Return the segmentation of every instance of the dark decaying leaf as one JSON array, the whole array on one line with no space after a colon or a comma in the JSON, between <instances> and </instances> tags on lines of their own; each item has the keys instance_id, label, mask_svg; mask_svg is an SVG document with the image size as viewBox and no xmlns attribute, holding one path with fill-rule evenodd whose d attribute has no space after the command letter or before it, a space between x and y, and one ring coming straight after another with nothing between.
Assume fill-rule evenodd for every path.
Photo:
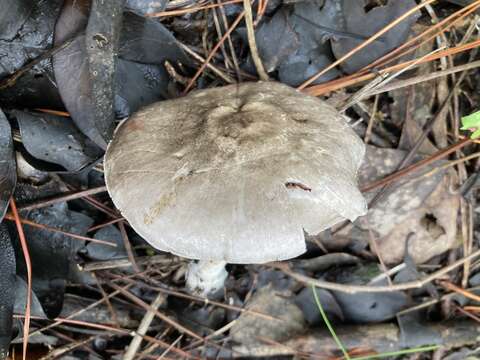
<instances>
[{"instance_id":1,"label":"dark decaying leaf","mask_svg":"<svg viewBox=\"0 0 480 360\"><path fill-rule=\"evenodd\" d=\"M165 60L174 61L178 61L184 64L190 64L189 59L179 45L173 34L160 23L158 21L140 16L132 12L124 12L124 21L120 37L119 52L119 57L126 60L147 64L158 64L163 65Z\"/></svg>"},{"instance_id":2,"label":"dark decaying leaf","mask_svg":"<svg viewBox=\"0 0 480 360\"><path fill-rule=\"evenodd\" d=\"M300 46L299 36L297 34L293 29L288 17L287 11L283 9L275 14L271 19L263 23L262 24L255 33L255 37L259 53L266 71L271 72L275 70L278 66L286 61L288 57L298 50Z\"/></svg>"},{"instance_id":3,"label":"dark decaying leaf","mask_svg":"<svg viewBox=\"0 0 480 360\"><path fill-rule=\"evenodd\" d=\"M349 32L368 37L374 34L415 6L416 2L412 0L395 1L391 0L385 5L376 7L367 12L364 7L366 2L358 0L341 0L343 17L342 23L344 26L343 30ZM360 69L403 43L407 38L411 30L411 26L415 23L421 13L416 12L384 35L381 40L372 43L341 64L342 69L347 73L352 73ZM351 38L344 37L332 39L332 47L334 54L338 59L360 44L363 40Z\"/></svg>"},{"instance_id":4,"label":"dark decaying leaf","mask_svg":"<svg viewBox=\"0 0 480 360\"><path fill-rule=\"evenodd\" d=\"M439 171L427 177L419 176L439 166L445 161L441 160L412 173L398 181L390 192L373 207L367 213L368 221L359 220L357 229L364 231L356 237L368 243L369 239L369 233L374 236L377 246L377 250L385 263L396 264L404 260L406 241L410 238L410 234L415 233L408 243L408 252L417 264L422 263L456 246L457 236L457 214L460 200L458 194L450 190L451 186L458 181L455 173L450 169ZM360 184L366 184L396 171L400 162L406 157L406 152L394 149L385 149L367 146L366 154L358 175ZM368 200L374 197L377 190L364 194ZM414 161L419 161L423 157L417 156Z\"/></svg>"},{"instance_id":5,"label":"dark decaying leaf","mask_svg":"<svg viewBox=\"0 0 480 360\"><path fill-rule=\"evenodd\" d=\"M50 49L53 42L53 29L61 6L62 0L42 1L8 0L1 0L0 4L2 11L0 11L0 79L4 79ZM30 69L11 86L6 88L2 88L0 92L0 104L11 107L18 106L61 108L63 106L53 79L53 72L50 59L45 59Z\"/></svg>"},{"instance_id":6,"label":"dark decaying leaf","mask_svg":"<svg viewBox=\"0 0 480 360\"><path fill-rule=\"evenodd\" d=\"M9 233L7 228L4 224L0 223L0 359L5 359L7 356L12 333L12 325L13 311L15 296L15 257Z\"/></svg>"},{"instance_id":7,"label":"dark decaying leaf","mask_svg":"<svg viewBox=\"0 0 480 360\"><path fill-rule=\"evenodd\" d=\"M30 60L35 58L51 45L52 39L53 28L59 9L60 0L31 2L32 1L16 1L2 0L0 3L2 7L0 18L0 49L2 56L0 56L0 78L12 73L17 70ZM16 6L12 3L18 3ZM6 23L3 21L7 18Z\"/></svg>"},{"instance_id":8,"label":"dark decaying leaf","mask_svg":"<svg viewBox=\"0 0 480 360\"><path fill-rule=\"evenodd\" d=\"M70 274L70 267L75 265L75 255L83 243L62 234L25 225L25 235L29 241L29 249L31 256L33 275L32 287L41 303L44 311L49 318L58 316L62 307L65 286ZM22 211L21 216L37 223L69 232L84 235L93 222L89 217L78 212L70 211L65 203L59 203L51 206L30 211ZM18 266L17 267L18 274L24 277L26 272L25 264L18 239L15 239L14 244Z\"/></svg>"},{"instance_id":9,"label":"dark decaying leaf","mask_svg":"<svg viewBox=\"0 0 480 360\"><path fill-rule=\"evenodd\" d=\"M303 54L299 53L291 56L286 63L282 64L279 69L279 80L292 86L297 86L316 74L324 68L328 66L332 63L332 59L330 47L326 45L321 45ZM336 69L332 69L314 81L313 84L319 84L333 79L339 76L340 72Z\"/></svg>"},{"instance_id":10,"label":"dark decaying leaf","mask_svg":"<svg viewBox=\"0 0 480 360\"><path fill-rule=\"evenodd\" d=\"M114 77L116 65L116 54L121 23L122 0L104 2L94 0L90 13L85 35L78 36L71 45L53 57L54 71L61 96L77 127L100 147L105 148L112 134L114 117ZM88 8L85 4L78 5L74 2L66 2L55 29L55 44L60 43L67 38L74 36L82 29L85 19L85 14Z\"/></svg>"},{"instance_id":11,"label":"dark decaying leaf","mask_svg":"<svg viewBox=\"0 0 480 360\"><path fill-rule=\"evenodd\" d=\"M163 65L137 63L119 58L117 61L116 84L115 109L116 117L121 119L128 116L143 106L164 99L168 97L167 88L169 81L169 77Z\"/></svg>"},{"instance_id":12,"label":"dark decaying leaf","mask_svg":"<svg viewBox=\"0 0 480 360\"><path fill-rule=\"evenodd\" d=\"M123 239L121 233L115 226L111 225L98 230L94 236L95 239L104 240L112 242L113 241L118 247L111 247L105 246L101 244L95 243L89 243L86 247L86 255L92 260L100 261L111 260L119 258L123 258L127 257Z\"/></svg>"},{"instance_id":13,"label":"dark decaying leaf","mask_svg":"<svg viewBox=\"0 0 480 360\"><path fill-rule=\"evenodd\" d=\"M14 310L15 314L25 314L26 308L26 302L27 296L28 286L25 280L19 276L15 276L15 297ZM31 307L30 312L32 316L37 316L46 319L47 317L39 300L34 291L32 291Z\"/></svg>"},{"instance_id":14,"label":"dark decaying leaf","mask_svg":"<svg viewBox=\"0 0 480 360\"><path fill-rule=\"evenodd\" d=\"M145 15L154 13L162 11L166 8L167 0L126 0L125 7L137 13Z\"/></svg>"},{"instance_id":15,"label":"dark decaying leaf","mask_svg":"<svg viewBox=\"0 0 480 360\"><path fill-rule=\"evenodd\" d=\"M400 340L403 347L413 347L422 346L425 344L442 344L442 338L441 333L434 328L428 325L424 311L414 311L406 314L397 316L397 319L400 330Z\"/></svg>"},{"instance_id":16,"label":"dark decaying leaf","mask_svg":"<svg viewBox=\"0 0 480 360\"><path fill-rule=\"evenodd\" d=\"M185 303L184 306L179 306L176 310L178 311L177 316L179 320L182 324L196 333L203 337L208 335L212 331L209 329L215 329L221 327L225 320L225 309L204 307L202 308L186 308Z\"/></svg>"},{"instance_id":17,"label":"dark decaying leaf","mask_svg":"<svg viewBox=\"0 0 480 360\"><path fill-rule=\"evenodd\" d=\"M330 0L317 0L296 3L291 11L289 19L291 25L299 37L301 45L298 50L289 57L279 68L279 80L293 86L297 86L320 71L321 70L331 64L334 58L331 49L330 43L328 40L334 36L343 37L337 30L340 29L339 22L341 18L341 13L338 5L338 1ZM333 69L328 72L317 79L312 84L316 84L331 80L339 76L340 71Z\"/></svg>"},{"instance_id":18,"label":"dark decaying leaf","mask_svg":"<svg viewBox=\"0 0 480 360\"><path fill-rule=\"evenodd\" d=\"M0 5L2 10L0 13L0 39L5 40L11 40L14 38L18 31L24 24L30 13L32 9L31 1L21 0L1 0Z\"/></svg>"},{"instance_id":19,"label":"dark decaying leaf","mask_svg":"<svg viewBox=\"0 0 480 360\"><path fill-rule=\"evenodd\" d=\"M397 312L405 308L409 303L409 297L403 292L397 291L376 293L360 292L352 294L340 291L331 291L343 314L345 322L364 323L380 322L394 318ZM386 280L377 281L373 284L369 282L376 276L380 274L378 264L374 263L362 263L352 266L334 267L330 268L326 271L319 272L318 275L330 281L343 284L355 284L357 285L370 283L370 285L387 285Z\"/></svg>"},{"instance_id":20,"label":"dark decaying leaf","mask_svg":"<svg viewBox=\"0 0 480 360\"><path fill-rule=\"evenodd\" d=\"M332 291L333 294L343 312L346 321L357 323L365 323L380 322L394 318L397 312L405 308L408 304L408 298L406 294L402 292L359 293L352 294L336 291Z\"/></svg>"},{"instance_id":21,"label":"dark decaying leaf","mask_svg":"<svg viewBox=\"0 0 480 360\"><path fill-rule=\"evenodd\" d=\"M13 143L10 125L3 112L0 109L0 223L6 212L10 198L14 190L16 182L16 172L15 157L13 147Z\"/></svg>"},{"instance_id":22,"label":"dark decaying leaf","mask_svg":"<svg viewBox=\"0 0 480 360\"><path fill-rule=\"evenodd\" d=\"M22 143L29 154L35 158L52 163L60 165L68 171L78 171L99 159L102 155L103 151L77 129L70 118L61 117L49 114L18 111L14 111L20 130L22 139Z\"/></svg>"},{"instance_id":23,"label":"dark decaying leaf","mask_svg":"<svg viewBox=\"0 0 480 360\"><path fill-rule=\"evenodd\" d=\"M335 35L346 36L339 31L340 10L336 1L330 0L314 0L316 1L300 2L291 7L285 6L278 10L272 18L262 23L256 32L256 40L260 55L267 71L278 70L279 80L292 86L297 86L331 63L333 56L328 39ZM333 79L340 74L337 70L333 69L313 82L319 83Z\"/></svg>"},{"instance_id":24,"label":"dark decaying leaf","mask_svg":"<svg viewBox=\"0 0 480 360\"><path fill-rule=\"evenodd\" d=\"M295 303L302 311L307 322L311 325L320 325L324 322L313 294L313 290L309 287L305 287L295 298ZM344 318L342 310L335 298L331 293L332 292L322 289L316 288L315 290L323 309L330 321L339 320L343 320Z\"/></svg>"},{"instance_id":25,"label":"dark decaying leaf","mask_svg":"<svg viewBox=\"0 0 480 360\"><path fill-rule=\"evenodd\" d=\"M105 140L109 139L114 117L124 118L142 106L165 98L167 94L168 76L164 68L164 60L188 64L189 60L171 33L158 21L146 18L129 11L124 13L122 25L117 24L107 29L105 27L111 17L102 18L102 14L108 11L104 8L97 8L93 4L91 12L87 1L76 2L67 1L55 28L56 43L78 34L86 27L87 31L86 35L81 35L68 47L54 56L54 66L55 74L61 96L75 123L81 131L102 148L106 146ZM119 58L115 59L117 35L120 39L118 52ZM117 21L123 17L116 16Z\"/></svg>"},{"instance_id":26,"label":"dark decaying leaf","mask_svg":"<svg viewBox=\"0 0 480 360\"><path fill-rule=\"evenodd\" d=\"M246 346L253 346L259 344L264 344L261 339L267 338L275 342L282 342L304 331L305 324L302 312L294 302L290 291L276 291L270 284L257 290L246 304L245 308L275 317L282 320L281 326L277 321L273 321L247 313L241 313L236 322L231 328L232 340Z\"/></svg>"}]
</instances>

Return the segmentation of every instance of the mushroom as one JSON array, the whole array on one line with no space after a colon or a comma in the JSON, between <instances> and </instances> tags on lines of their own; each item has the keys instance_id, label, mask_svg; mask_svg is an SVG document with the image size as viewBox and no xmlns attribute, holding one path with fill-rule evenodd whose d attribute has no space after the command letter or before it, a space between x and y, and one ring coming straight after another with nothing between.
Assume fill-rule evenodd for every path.
<instances>
[{"instance_id":1,"label":"mushroom","mask_svg":"<svg viewBox=\"0 0 480 360\"><path fill-rule=\"evenodd\" d=\"M144 108L120 125L107 149L105 160L105 177L108 190L114 203L135 230L155 248L198 261L190 265L187 274L187 287L205 295L222 288L226 275L225 263L251 264L290 259L306 252L304 232L316 234L345 219L353 220L366 212L366 202L357 187L356 174L364 154L364 144L335 109L320 99L303 94L283 84L272 82L256 82L196 91L182 98L155 103Z\"/></svg>"}]
</instances>

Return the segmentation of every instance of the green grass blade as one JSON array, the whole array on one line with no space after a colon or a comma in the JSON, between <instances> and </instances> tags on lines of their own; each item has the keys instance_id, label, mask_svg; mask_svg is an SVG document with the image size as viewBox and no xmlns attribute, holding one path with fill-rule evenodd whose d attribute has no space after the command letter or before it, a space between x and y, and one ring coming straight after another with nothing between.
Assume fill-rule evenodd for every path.
<instances>
[{"instance_id":1,"label":"green grass blade","mask_svg":"<svg viewBox=\"0 0 480 360\"><path fill-rule=\"evenodd\" d=\"M346 360L351 360L351 358L345 348L336 334L328 318L325 313L315 289L314 285L311 286L313 293L314 299L322 317L322 318L340 350L341 350Z\"/></svg>"},{"instance_id":2,"label":"green grass blade","mask_svg":"<svg viewBox=\"0 0 480 360\"><path fill-rule=\"evenodd\" d=\"M423 352L435 350L440 347L439 345L435 345L402 350L397 351L393 352L387 352L379 354L372 355L360 357L351 358L340 340L336 334L329 320L324 311L314 285L311 285L312 290L315 301L323 320L336 343L339 348L342 352L346 360L368 360L377 359L394 356L398 356L420 352Z\"/></svg>"}]
</instances>

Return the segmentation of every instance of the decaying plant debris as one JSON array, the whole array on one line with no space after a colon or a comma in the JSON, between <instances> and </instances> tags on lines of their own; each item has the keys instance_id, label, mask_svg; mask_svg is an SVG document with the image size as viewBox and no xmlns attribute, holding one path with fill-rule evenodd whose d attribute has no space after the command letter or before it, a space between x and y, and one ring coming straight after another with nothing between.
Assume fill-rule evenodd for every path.
<instances>
[{"instance_id":1,"label":"decaying plant debris","mask_svg":"<svg viewBox=\"0 0 480 360\"><path fill-rule=\"evenodd\" d=\"M479 1L447 0L236 0L160 1L138 0L62 0L46 1L0 0L0 309L0 358L85 359L200 359L255 358L332 359L367 356L395 351L394 359L463 359L478 356L479 247L478 242L478 142L461 129L461 117L480 110ZM129 128L129 150L142 143L141 152L127 162L116 156L117 169L167 171L169 156L185 157L178 149L190 151L185 169L198 171L192 160L204 159L200 170L215 165L201 141L210 128L207 120L222 110L222 101L239 101L238 108L254 105L267 114L265 128L242 127L255 130L245 149L285 150L277 139L290 139L287 154L255 168L271 180L277 170L280 191L304 195L302 199L335 198L344 212L324 223L325 204L302 202L302 209L284 213L267 190L277 185L240 166L222 187L220 172L196 189L181 189L187 216L175 211L162 219L160 211L151 220L158 225L149 235L135 221L137 201L149 208L170 184L150 174L120 179L122 201L109 195L112 169L104 157L109 142L112 148ZM232 235L246 231L241 221L226 221L239 207L228 207L217 224L210 214L208 199L225 191L242 204L271 201L270 207L253 206L257 225L245 239L252 247L225 255L224 248L183 243L176 238L194 237L202 226L232 244ZM208 299L189 292L185 278L194 265L170 252L188 257L230 261L217 292ZM294 111L298 121L305 121L293 102L280 98L282 90L301 101L312 101L308 126L293 129L281 114ZM213 143L226 149L236 135L227 115L215 117L229 134L212 133ZM322 168L314 178L288 176L291 167L285 158L294 159L298 175L319 159L322 152ZM174 153L155 160L156 150L169 142L177 142ZM193 106L192 99L202 93L212 102L206 110ZM324 104L334 116L323 116L315 104ZM134 120L151 113L148 128ZM154 129L160 126L170 129L162 139ZM262 216L275 221L267 233ZM263 88L241 96L248 86ZM193 173L174 170L183 180ZM355 220L364 208L364 196L369 212ZM335 342L324 315L341 343ZM142 131L151 141L135 138ZM170 103L182 109L166 112ZM319 195L316 184L327 183ZM260 245L261 235L272 236ZM261 102L271 97L270 108ZM181 251L168 244L177 241ZM240 190L247 183L248 195ZM248 254L257 261L245 261Z\"/></svg>"}]
</instances>

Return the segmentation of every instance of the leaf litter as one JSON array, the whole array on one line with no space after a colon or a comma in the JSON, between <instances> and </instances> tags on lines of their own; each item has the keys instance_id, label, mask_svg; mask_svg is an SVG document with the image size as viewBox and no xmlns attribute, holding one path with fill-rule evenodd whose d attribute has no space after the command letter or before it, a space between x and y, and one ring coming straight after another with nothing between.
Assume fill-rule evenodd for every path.
<instances>
[{"instance_id":1,"label":"leaf litter","mask_svg":"<svg viewBox=\"0 0 480 360\"><path fill-rule=\"evenodd\" d=\"M189 82L198 89L224 85L224 79L255 80L257 74L242 20L233 31L228 31L243 10L242 3L156 1L68 1L35 2L3 0L0 21L0 214L3 220L0 229L0 359L19 351L28 286L22 250L8 203L12 194L19 206L32 263L32 294L30 351L67 348L71 359L121 358L129 346L143 357L242 358L285 356L289 358L334 358L341 353L325 327L309 285L288 274L342 285L342 291L317 288L316 293L339 338L351 357L438 344L445 350L423 354L424 358L460 359L473 354L478 337L476 330L478 263L464 260L478 249L476 188L468 185L478 170L478 145L460 131L460 117L479 110L478 70L428 81L351 101L345 113L356 131L368 140L367 153L359 173L360 186L366 188L392 174L399 174L391 182L375 186L364 194L370 202L369 213L352 224L343 223L320 234L308 234L307 252L300 258L284 262L289 271L267 265L232 265L221 299L208 303L184 292L184 277L187 267L183 260L151 248L123 219L104 190L102 156L117 124L148 104L177 97ZM366 0L264 1L252 2L256 42L260 59L270 78L298 87L417 5L414 1ZM476 41L475 15L465 13L479 4L459 4L454 1L422 6L389 31L311 83L316 86L343 86L324 95L328 102L352 98L362 87L348 80L360 75L378 76L383 67L425 57L446 41L451 48ZM478 53L470 47L447 58L415 64L391 82L424 76L478 59ZM420 280L450 265L457 264L456 271L439 274L454 287L435 281L416 289L376 292L348 292L349 286L392 286ZM402 46L408 39L430 29L435 36L422 43L414 43L392 63L376 61ZM144 332L140 328L148 308L138 304L152 304L162 290L167 294ZM437 31L436 23L458 19L450 31ZM398 170L414 163L427 164L403 174ZM137 346L130 335L134 330L143 333ZM209 59L209 68L195 75L204 62ZM442 156L442 151L454 144L456 150ZM219 42L223 43L215 54L211 52ZM373 70L364 68L376 60ZM88 196L83 191L99 188ZM133 271L132 258L140 270Z\"/></svg>"}]
</instances>

